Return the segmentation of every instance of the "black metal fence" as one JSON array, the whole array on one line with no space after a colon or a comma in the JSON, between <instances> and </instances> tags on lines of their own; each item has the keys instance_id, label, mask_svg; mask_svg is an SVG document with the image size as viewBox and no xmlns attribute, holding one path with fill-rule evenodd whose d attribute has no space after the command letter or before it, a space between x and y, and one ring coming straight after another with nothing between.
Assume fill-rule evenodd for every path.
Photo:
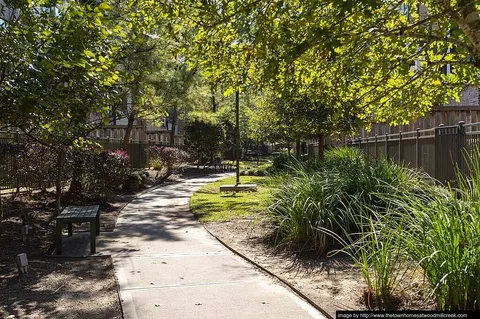
<instances>
[{"instance_id":1,"label":"black metal fence","mask_svg":"<svg viewBox=\"0 0 480 319\"><path fill-rule=\"evenodd\" d=\"M4 189L18 189L30 184L29 181L30 179L21 172L21 167L19 167L19 160L18 155L14 150L14 148L27 143L28 139L26 136L18 132L0 132L0 191ZM7 145L11 147L6 148Z\"/></svg>"},{"instance_id":2,"label":"black metal fence","mask_svg":"<svg viewBox=\"0 0 480 319\"><path fill-rule=\"evenodd\" d=\"M24 161L19 157L25 156L23 152L16 152L12 149L33 142L28 137L20 132L6 132L0 131L0 190L11 189L17 189L24 188L37 189L41 188L43 182L42 178L33 178L29 174L25 174L21 166ZM150 145L165 145L158 141L133 141L127 144L126 149L127 154L129 154L132 167L137 168L145 168L148 164L148 155L147 150ZM98 144L102 145L104 149L108 150L123 149L123 144L121 139L115 139L106 138L102 139L94 139Z\"/></svg>"},{"instance_id":3,"label":"black metal fence","mask_svg":"<svg viewBox=\"0 0 480 319\"><path fill-rule=\"evenodd\" d=\"M421 169L442 183L449 182L455 182L458 170L466 175L469 173L469 161L473 152L476 150L476 146L480 146L480 123L463 124L465 123L460 121L458 125L446 126L441 125L437 127L430 129L412 131L381 135L365 138L360 138L349 141L347 145L359 147L368 155L374 158L385 157L391 159L396 163L405 165L411 167Z\"/></svg>"}]
</instances>

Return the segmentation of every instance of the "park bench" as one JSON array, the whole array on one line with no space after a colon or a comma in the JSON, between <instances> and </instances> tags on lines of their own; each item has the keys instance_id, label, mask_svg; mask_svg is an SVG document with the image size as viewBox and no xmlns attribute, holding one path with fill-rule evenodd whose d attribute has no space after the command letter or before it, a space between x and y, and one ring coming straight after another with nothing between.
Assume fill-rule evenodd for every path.
<instances>
[{"instance_id":1,"label":"park bench","mask_svg":"<svg viewBox=\"0 0 480 319\"><path fill-rule=\"evenodd\" d=\"M68 224L68 236L72 236L73 230L73 223L90 222L90 250L93 255L96 251L96 235L100 235L100 218L99 205L93 205L91 206L67 206L56 219L56 249L57 255L62 255L62 225Z\"/></svg>"},{"instance_id":2,"label":"park bench","mask_svg":"<svg viewBox=\"0 0 480 319\"><path fill-rule=\"evenodd\" d=\"M221 185L220 188L220 192L233 192L252 191L257 191L257 184L228 184L224 185Z\"/></svg>"}]
</instances>

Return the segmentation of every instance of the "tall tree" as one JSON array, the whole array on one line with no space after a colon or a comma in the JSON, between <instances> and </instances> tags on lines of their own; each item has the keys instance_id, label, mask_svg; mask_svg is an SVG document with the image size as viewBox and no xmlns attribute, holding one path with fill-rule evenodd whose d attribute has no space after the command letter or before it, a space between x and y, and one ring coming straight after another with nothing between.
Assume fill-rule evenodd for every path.
<instances>
[{"instance_id":1,"label":"tall tree","mask_svg":"<svg viewBox=\"0 0 480 319\"><path fill-rule=\"evenodd\" d=\"M153 2L146 0L128 0L126 1L115 1L110 16L111 21L120 24L128 41L123 41L119 57L121 78L120 85L123 99L115 109L114 114L116 118L126 118L128 122L123 141L124 149L129 141L134 122L137 118L157 120L167 117L171 95L174 90L175 82L179 81L174 75L176 61L174 57L180 50L178 40L179 34L175 30L170 21L166 20L164 15Z\"/></svg>"},{"instance_id":2,"label":"tall tree","mask_svg":"<svg viewBox=\"0 0 480 319\"><path fill-rule=\"evenodd\" d=\"M0 34L3 44L0 48L0 110L2 121L19 128L39 143L54 149L57 155L57 197L56 214L60 211L62 171L66 148L73 145L106 120L110 106L117 101L115 84L118 78L118 73L115 58L118 48L118 38L122 39L121 34L108 27L105 18L110 8L105 2L94 7L75 2L51 1L7 1L10 14L1 18ZM0 11L6 12L6 7L0 4Z\"/></svg>"}]
</instances>

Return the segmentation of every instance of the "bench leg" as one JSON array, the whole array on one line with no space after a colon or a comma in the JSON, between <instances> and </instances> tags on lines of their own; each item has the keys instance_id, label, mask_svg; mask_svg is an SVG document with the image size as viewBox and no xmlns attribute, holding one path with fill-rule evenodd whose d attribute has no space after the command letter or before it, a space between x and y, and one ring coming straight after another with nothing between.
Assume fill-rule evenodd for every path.
<instances>
[{"instance_id":1,"label":"bench leg","mask_svg":"<svg viewBox=\"0 0 480 319\"><path fill-rule=\"evenodd\" d=\"M91 254L95 254L96 252L96 237L97 223L97 219L95 219L90 222L90 246Z\"/></svg>"},{"instance_id":2,"label":"bench leg","mask_svg":"<svg viewBox=\"0 0 480 319\"><path fill-rule=\"evenodd\" d=\"M68 236L72 236L73 230L73 225L72 223L68 223Z\"/></svg>"},{"instance_id":3,"label":"bench leg","mask_svg":"<svg viewBox=\"0 0 480 319\"><path fill-rule=\"evenodd\" d=\"M62 253L62 226L61 224L57 219L56 224L56 231L55 235L56 247L56 251L57 255L61 255Z\"/></svg>"},{"instance_id":4,"label":"bench leg","mask_svg":"<svg viewBox=\"0 0 480 319\"><path fill-rule=\"evenodd\" d=\"M96 235L100 235L100 212L98 212L96 218L96 225L97 223L96 230Z\"/></svg>"}]
</instances>

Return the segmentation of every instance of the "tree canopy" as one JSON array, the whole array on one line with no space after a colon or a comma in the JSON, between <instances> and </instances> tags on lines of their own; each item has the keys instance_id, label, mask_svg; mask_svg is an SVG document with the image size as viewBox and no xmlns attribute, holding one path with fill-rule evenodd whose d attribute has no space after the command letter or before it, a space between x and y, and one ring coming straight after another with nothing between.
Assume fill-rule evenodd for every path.
<instances>
[{"instance_id":1,"label":"tree canopy","mask_svg":"<svg viewBox=\"0 0 480 319\"><path fill-rule=\"evenodd\" d=\"M480 78L480 3L468 0L450 1L431 0L427 1L362 0L350 1L316 1L284 0L262 1L255 0L239 1L190 1L184 0L169 4L170 13L196 32L190 52L213 79L226 81L232 88L227 93L242 85L269 86L279 95L290 94L292 89L302 95L307 95L336 109L337 116L343 116L345 108L356 115L359 122L386 121L392 124L401 124L426 114L433 105L445 103L452 99L458 99L462 89L469 85L479 86Z\"/></svg>"},{"instance_id":2,"label":"tree canopy","mask_svg":"<svg viewBox=\"0 0 480 319\"><path fill-rule=\"evenodd\" d=\"M1 6L0 35L2 39L0 69L0 108L3 122L19 127L32 135L68 144L87 131L109 119L109 111L125 103L125 95L136 90L135 115L154 118L164 115L167 108L194 109L193 105L207 105L209 98L215 111L220 110L223 102L217 95L219 91L228 96L238 90L252 97L251 107L255 105L254 96L276 103L277 111L272 113L288 127L287 119L293 111L315 119L328 109L328 119L321 131L345 131L352 124L367 124L373 121L400 124L424 115L435 105L458 99L464 87L480 85L480 3L468 0L449 1L431 0L424 1L366 0L344 1L337 0L305 1L296 0L196 1L187 0L171 1L138 0L91 2L33 0L29 1L7 1ZM260 121L249 121L251 130L245 134L261 135ZM314 127L312 132L320 128L309 120L301 125ZM268 111L255 106L250 110Z\"/></svg>"},{"instance_id":3,"label":"tree canopy","mask_svg":"<svg viewBox=\"0 0 480 319\"><path fill-rule=\"evenodd\" d=\"M117 38L119 34L107 26L106 17L109 7L106 3L93 7L71 2L56 5L51 1L21 2L17 1L9 14L3 17L0 27L0 37L3 43L0 47L0 108L2 115L2 122L18 127L45 145L71 145L76 138L83 136L96 125L102 123L116 97L115 83L118 79L118 72L114 58L118 53ZM5 10L3 4L0 9Z\"/></svg>"}]
</instances>

